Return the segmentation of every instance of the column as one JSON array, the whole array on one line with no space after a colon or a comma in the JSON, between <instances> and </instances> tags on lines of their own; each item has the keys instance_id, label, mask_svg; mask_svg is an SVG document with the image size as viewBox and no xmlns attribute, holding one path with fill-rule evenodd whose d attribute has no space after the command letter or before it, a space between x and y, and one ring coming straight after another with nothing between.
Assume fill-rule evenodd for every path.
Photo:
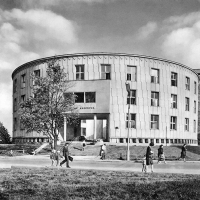
<instances>
[{"instance_id":1,"label":"column","mask_svg":"<svg viewBox=\"0 0 200 200\"><path fill-rule=\"evenodd\" d=\"M94 127L93 125L94 131L93 129L94 135L94 139L96 139L96 129L97 117L95 113L94 116Z\"/></svg>"},{"instance_id":2,"label":"column","mask_svg":"<svg viewBox=\"0 0 200 200\"><path fill-rule=\"evenodd\" d=\"M66 141L67 127L67 119L65 115L64 118L64 137L63 135L64 141Z\"/></svg>"}]
</instances>

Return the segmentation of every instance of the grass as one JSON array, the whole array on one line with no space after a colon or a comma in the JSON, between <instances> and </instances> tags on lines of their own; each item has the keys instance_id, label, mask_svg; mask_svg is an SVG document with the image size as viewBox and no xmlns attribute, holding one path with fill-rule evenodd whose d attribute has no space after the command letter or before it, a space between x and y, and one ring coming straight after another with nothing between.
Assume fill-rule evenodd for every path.
<instances>
[{"instance_id":1,"label":"grass","mask_svg":"<svg viewBox=\"0 0 200 200\"><path fill-rule=\"evenodd\" d=\"M36 200L56 199L110 199L175 199L192 199L190 200L200 199L200 176L196 175L172 174L148 174L129 172L124 172L85 170L77 170L69 169L71 170L50 168L39 168L35 169L27 168L19 169L0 169L0 199L32 199Z\"/></svg>"},{"instance_id":2,"label":"grass","mask_svg":"<svg viewBox=\"0 0 200 200\"><path fill-rule=\"evenodd\" d=\"M88 144L85 149L85 151L82 151L82 143L72 143L70 146L70 152L72 156L97 156L99 155L100 147L99 145L92 145ZM19 144L13 145L15 144L11 145L0 145L0 155L9 155L9 151L12 149L13 150L25 149L25 153L27 154L31 152L41 145L39 144ZM113 160L121 159L119 158L125 159L126 157L126 146L116 145L107 145L107 152L106 159ZM181 146L174 146L168 147L170 146L164 146L164 150L166 158L166 160L177 160L180 156L181 150ZM136 160L141 159L146 152L147 147L141 146L130 146L130 159L132 160ZM187 146L187 155L186 159L189 160L199 161L200 159L200 146ZM51 151L50 146L48 146L42 150L39 154L49 154ZM157 152L158 146L151 147L154 152L154 158L157 159ZM14 155L22 155L22 153L17 152L16 151ZM58 149L62 148L62 146L58 146Z\"/></svg>"}]
</instances>

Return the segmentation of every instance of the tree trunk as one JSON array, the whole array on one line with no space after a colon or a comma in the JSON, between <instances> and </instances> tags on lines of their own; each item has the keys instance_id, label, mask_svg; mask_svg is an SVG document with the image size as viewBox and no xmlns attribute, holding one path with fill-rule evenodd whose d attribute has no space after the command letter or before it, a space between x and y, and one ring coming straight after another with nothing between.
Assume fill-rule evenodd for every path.
<instances>
[{"instance_id":1,"label":"tree trunk","mask_svg":"<svg viewBox=\"0 0 200 200\"><path fill-rule=\"evenodd\" d=\"M58 136L56 134L54 137L54 149L57 150L57 140Z\"/></svg>"}]
</instances>

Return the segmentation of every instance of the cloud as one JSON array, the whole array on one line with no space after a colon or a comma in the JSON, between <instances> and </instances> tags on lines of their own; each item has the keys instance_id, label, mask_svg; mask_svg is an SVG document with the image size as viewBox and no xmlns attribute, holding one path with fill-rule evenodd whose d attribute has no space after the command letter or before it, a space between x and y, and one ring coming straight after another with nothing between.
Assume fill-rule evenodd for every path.
<instances>
[{"instance_id":1,"label":"cloud","mask_svg":"<svg viewBox=\"0 0 200 200\"><path fill-rule=\"evenodd\" d=\"M199 51L200 53L200 12L194 12L196 13L191 13L187 15L179 16L175 17L171 17L167 20L165 20L164 25L164 30L167 32L163 35L162 39L163 41L161 47L164 55L165 55L169 58L187 65L192 68L200 68Z\"/></svg>"},{"instance_id":2,"label":"cloud","mask_svg":"<svg viewBox=\"0 0 200 200\"><path fill-rule=\"evenodd\" d=\"M137 38L140 40L144 40L149 38L157 29L157 23L155 22L148 22L147 24L139 29L137 34Z\"/></svg>"},{"instance_id":3,"label":"cloud","mask_svg":"<svg viewBox=\"0 0 200 200\"><path fill-rule=\"evenodd\" d=\"M0 113L1 111L0 120L6 125L10 127L7 127L10 133L11 132L12 126L12 103L12 90L11 75L14 69L20 65L26 62L43 57L50 56L67 53L73 49L78 40L77 35L78 26L74 22L67 19L61 16L50 11L38 9L34 10L23 11L19 9L13 9L9 11L4 11L0 9L0 42L1 46L0 51L0 64L1 62L0 71Z\"/></svg>"}]
</instances>

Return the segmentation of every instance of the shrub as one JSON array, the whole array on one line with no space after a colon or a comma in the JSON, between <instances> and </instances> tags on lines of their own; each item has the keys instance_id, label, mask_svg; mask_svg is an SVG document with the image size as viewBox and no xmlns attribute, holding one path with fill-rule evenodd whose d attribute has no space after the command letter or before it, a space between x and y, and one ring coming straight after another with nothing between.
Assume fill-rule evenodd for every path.
<instances>
[{"instance_id":1,"label":"shrub","mask_svg":"<svg viewBox=\"0 0 200 200\"><path fill-rule=\"evenodd\" d=\"M0 137L1 143L8 144L10 143L11 139L7 129L4 127L3 123L0 122Z\"/></svg>"}]
</instances>

